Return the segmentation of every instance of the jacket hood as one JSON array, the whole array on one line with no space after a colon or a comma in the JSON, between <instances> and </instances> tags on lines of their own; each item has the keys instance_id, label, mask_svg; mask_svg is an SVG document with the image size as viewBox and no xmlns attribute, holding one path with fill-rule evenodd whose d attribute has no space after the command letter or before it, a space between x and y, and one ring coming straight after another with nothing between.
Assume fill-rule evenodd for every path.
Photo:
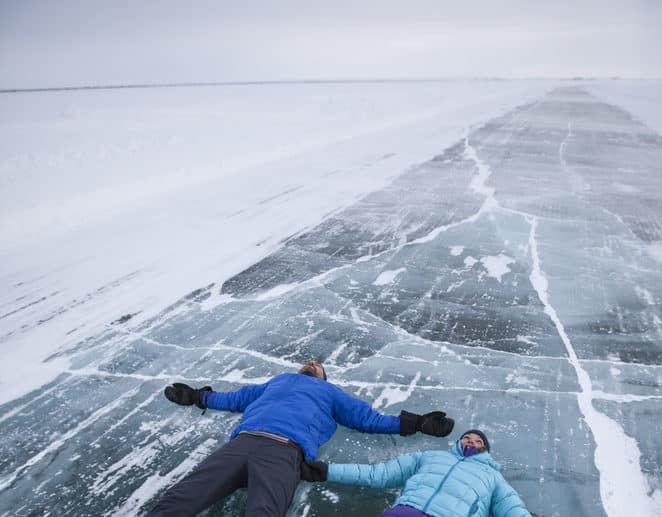
<instances>
[{"instance_id":1,"label":"jacket hood","mask_svg":"<svg viewBox=\"0 0 662 517\"><path fill-rule=\"evenodd\" d=\"M473 461L478 461L487 465L499 472L502 470L500 464L495 461L487 450L484 451L469 457ZM462 440L458 439L453 446L450 447L449 452L450 453L459 459L465 458L462 452L461 441Z\"/></svg>"}]
</instances>

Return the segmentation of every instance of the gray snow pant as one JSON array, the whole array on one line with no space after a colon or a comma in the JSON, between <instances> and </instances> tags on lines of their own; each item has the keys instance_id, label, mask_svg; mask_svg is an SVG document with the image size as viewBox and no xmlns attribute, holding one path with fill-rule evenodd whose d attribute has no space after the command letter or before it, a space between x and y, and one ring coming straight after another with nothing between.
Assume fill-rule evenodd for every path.
<instances>
[{"instance_id":1,"label":"gray snow pant","mask_svg":"<svg viewBox=\"0 0 662 517\"><path fill-rule=\"evenodd\" d=\"M300 478L301 453L297 448L270 438L246 434L240 434L208 457L189 474L165 492L161 499L148 515L149 517L184 516L193 516L240 488L248 488L245 516L252 517L260 516L283 517L287 511Z\"/></svg>"}]
</instances>

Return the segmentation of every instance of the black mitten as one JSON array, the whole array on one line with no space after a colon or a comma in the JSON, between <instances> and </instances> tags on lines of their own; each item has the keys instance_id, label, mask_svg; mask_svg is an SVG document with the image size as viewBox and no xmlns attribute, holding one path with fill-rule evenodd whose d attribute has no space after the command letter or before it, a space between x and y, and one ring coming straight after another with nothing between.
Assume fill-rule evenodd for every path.
<instances>
[{"instance_id":1,"label":"black mitten","mask_svg":"<svg viewBox=\"0 0 662 517\"><path fill-rule=\"evenodd\" d=\"M414 414L403 410L400 415L400 435L405 436L420 432L430 435L440 437L444 437L451 433L454 426L454 420L450 418L446 418L445 413L441 411L430 412L423 415Z\"/></svg>"},{"instance_id":2,"label":"black mitten","mask_svg":"<svg viewBox=\"0 0 662 517\"><path fill-rule=\"evenodd\" d=\"M438 411L425 414L421 417L420 430L422 433L438 437L444 437L448 435L452 432L454 425L454 420L446 417L444 412Z\"/></svg>"},{"instance_id":3,"label":"black mitten","mask_svg":"<svg viewBox=\"0 0 662 517\"><path fill-rule=\"evenodd\" d=\"M164 393L167 399L177 404L187 406L195 404L198 407L205 410L207 406L202 404L202 396L205 391L213 391L209 385L199 389L195 389L183 383L174 383L174 384L165 388Z\"/></svg>"},{"instance_id":4,"label":"black mitten","mask_svg":"<svg viewBox=\"0 0 662 517\"><path fill-rule=\"evenodd\" d=\"M303 461L300 468L301 478L302 481L317 482L326 481L328 476L328 464L322 461Z\"/></svg>"}]
</instances>

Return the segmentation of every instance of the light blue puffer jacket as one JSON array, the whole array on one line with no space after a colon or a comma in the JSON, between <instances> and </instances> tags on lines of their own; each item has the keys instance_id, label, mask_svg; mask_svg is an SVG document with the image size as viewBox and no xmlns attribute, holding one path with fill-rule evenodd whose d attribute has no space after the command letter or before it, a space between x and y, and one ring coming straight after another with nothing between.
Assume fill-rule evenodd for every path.
<instances>
[{"instance_id":1,"label":"light blue puffer jacket","mask_svg":"<svg viewBox=\"0 0 662 517\"><path fill-rule=\"evenodd\" d=\"M514 489L509 485L500 472L500 467L487 451L464 458L459 441L447 451L430 450L401 456L384 463L374 464L329 464L328 481L382 488L395 487L405 485L395 504L409 505L435 517L487 517L491 514L495 517L531 517L524 504Z\"/></svg>"}]
</instances>

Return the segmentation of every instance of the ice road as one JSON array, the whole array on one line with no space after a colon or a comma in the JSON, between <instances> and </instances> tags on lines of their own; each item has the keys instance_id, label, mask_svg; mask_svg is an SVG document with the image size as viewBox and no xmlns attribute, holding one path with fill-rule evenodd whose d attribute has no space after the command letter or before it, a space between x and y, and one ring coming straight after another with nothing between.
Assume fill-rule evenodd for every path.
<instances>
[{"instance_id":1,"label":"ice road","mask_svg":"<svg viewBox=\"0 0 662 517\"><path fill-rule=\"evenodd\" d=\"M0 420L0 515L134 515L148 510L160 493L226 440L239 415L174 407L161 395L164 385L175 380L227 390L264 381L312 357L325 361L330 380L386 413L443 409L457 420L457 431L447 439L366 435L340 428L319 457L338 462L374 462L419 449L447 447L461 430L478 426L488 434L496 459L531 511L543 516L662 515L662 267L662 137L619 108L599 100L582 87L565 86L468 132L464 139L308 231L292 236L275 252L221 284L203 285L154 318L136 325L120 320L98 335L62 352L71 362L69 370L41 390L3 405ZM291 515L380 515L398 492L301 483L292 505ZM209 510L209 515L243 515L241 492Z\"/></svg>"}]
</instances>

